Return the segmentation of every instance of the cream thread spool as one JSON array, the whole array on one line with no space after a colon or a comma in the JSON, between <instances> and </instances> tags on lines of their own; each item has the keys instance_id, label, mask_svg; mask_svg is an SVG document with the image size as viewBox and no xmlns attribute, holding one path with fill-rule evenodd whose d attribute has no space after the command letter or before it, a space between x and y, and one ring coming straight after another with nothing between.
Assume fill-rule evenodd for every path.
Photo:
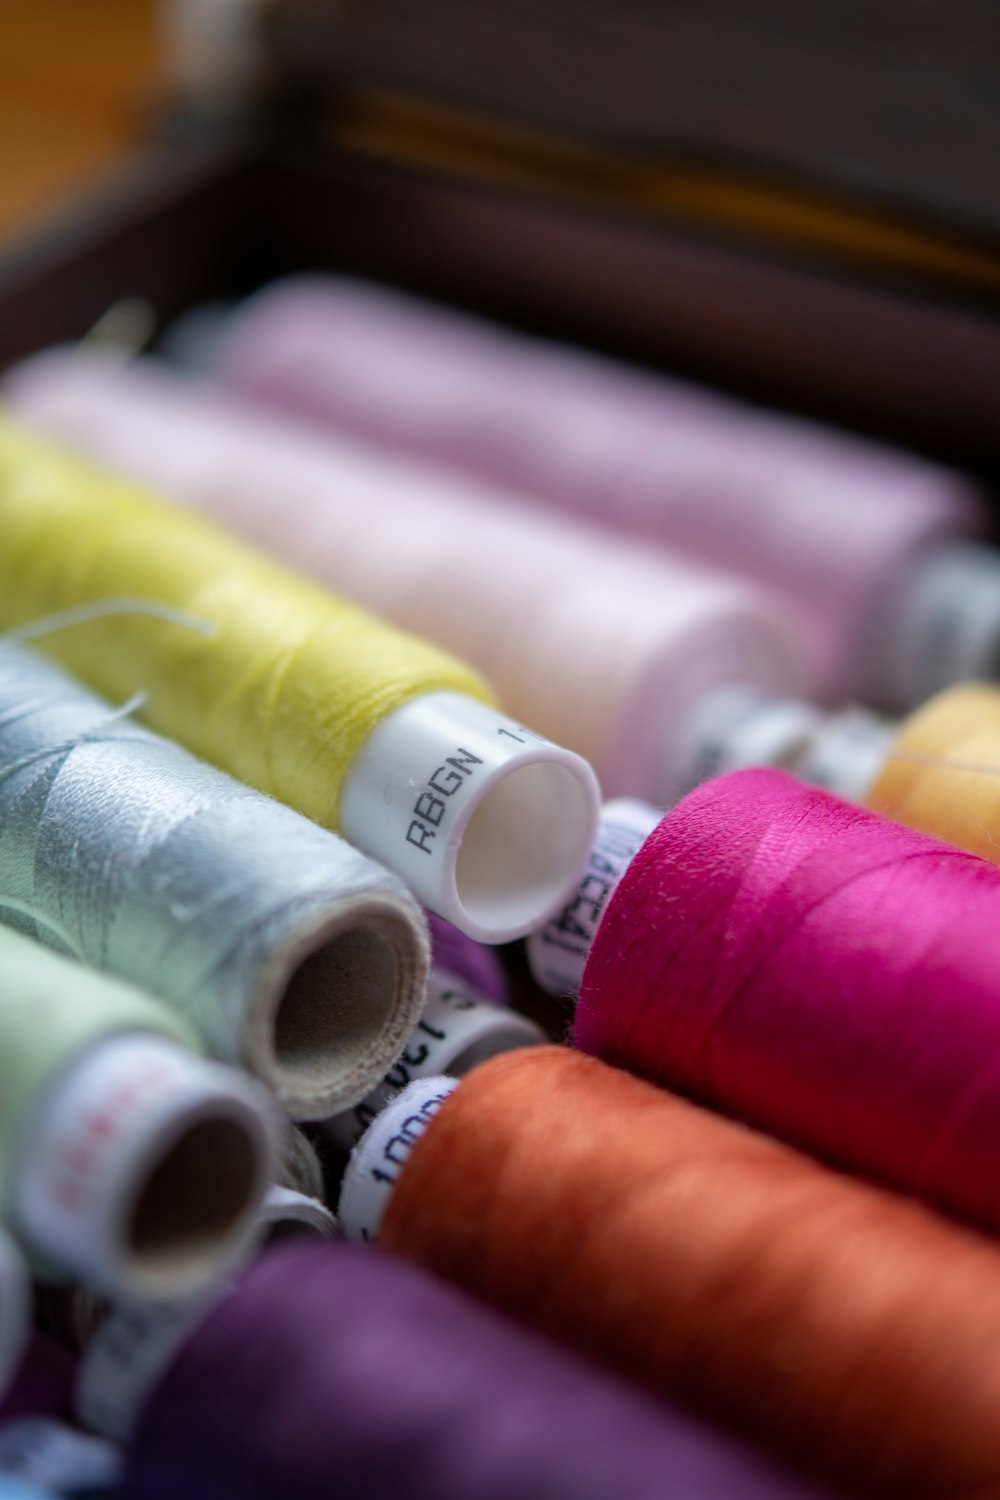
<instances>
[{"instance_id":1,"label":"cream thread spool","mask_svg":"<svg viewBox=\"0 0 1000 1500\"><path fill-rule=\"evenodd\" d=\"M257 403L512 487L540 504L574 513L761 581L793 607L814 669L813 690L826 700L853 694L891 708L915 705L951 682L995 675L1000 637L1000 554L963 539L985 529L985 497L969 479L925 459L573 348L545 343L391 289L335 276L298 276L265 287L233 314L189 330L187 357Z\"/></svg>"},{"instance_id":2,"label":"cream thread spool","mask_svg":"<svg viewBox=\"0 0 1000 1500\"><path fill-rule=\"evenodd\" d=\"M598 794L593 772L583 760L488 707L486 685L458 659L305 582L214 527L86 464L5 421L0 421L0 613L9 625L130 592L198 617L215 629L208 639L148 620L93 620L48 638L45 648L71 663L93 684L119 696L142 689L145 717L193 749L326 826L339 825L354 843L402 874L423 903L481 941L500 942L525 933L559 906L584 860L596 821Z\"/></svg>"},{"instance_id":3,"label":"cream thread spool","mask_svg":"<svg viewBox=\"0 0 1000 1500\"><path fill-rule=\"evenodd\" d=\"M293 1238L315 1238L330 1241L341 1237L336 1218L319 1199L299 1191L278 1185L272 1185L265 1197L258 1217L257 1232L258 1250L264 1250Z\"/></svg>"},{"instance_id":4,"label":"cream thread spool","mask_svg":"<svg viewBox=\"0 0 1000 1500\"><path fill-rule=\"evenodd\" d=\"M183 749L120 717L53 663L29 649L0 645L0 893L56 921L92 963L149 988L189 1015L215 1056L248 1066L271 1085L285 1109L298 1117L324 1117L364 1095L387 1070L419 1015L429 959L424 916L400 881L327 831L189 755ZM58 940L44 925L10 915L8 920L51 944Z\"/></svg>"},{"instance_id":5,"label":"cream thread spool","mask_svg":"<svg viewBox=\"0 0 1000 1500\"><path fill-rule=\"evenodd\" d=\"M114 1297L184 1296L236 1263L250 1242L255 1215L272 1173L278 1128L268 1096L248 1075L202 1059L186 1048L194 1038L181 1018L139 991L42 948L9 929L0 929L0 1057L3 1069L0 1103L0 1202L7 1223L50 1275L61 1268Z\"/></svg>"},{"instance_id":6,"label":"cream thread spool","mask_svg":"<svg viewBox=\"0 0 1000 1500\"><path fill-rule=\"evenodd\" d=\"M85 451L211 515L329 586L474 662L492 683L508 712L589 758L609 794L633 794L667 805L693 784L689 722L711 695L746 688L766 698L788 697L804 687L804 669L788 620L757 591L692 564L621 542L593 528L530 512L503 493L304 432L240 408L212 390L184 383L147 359L111 369L101 355L50 355L37 381L14 382L14 396L27 418L75 442ZM783 764L809 715L799 706L766 749ZM298 524L288 527L285 512L294 499ZM358 837L345 811L344 832Z\"/></svg>"}]
</instances>

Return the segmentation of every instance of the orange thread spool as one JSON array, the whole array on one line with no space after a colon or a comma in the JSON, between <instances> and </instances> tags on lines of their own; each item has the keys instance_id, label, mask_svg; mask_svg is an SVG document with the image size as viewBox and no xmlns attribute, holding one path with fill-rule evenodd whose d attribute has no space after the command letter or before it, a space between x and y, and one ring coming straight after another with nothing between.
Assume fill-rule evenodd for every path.
<instances>
[{"instance_id":1,"label":"orange thread spool","mask_svg":"<svg viewBox=\"0 0 1000 1500\"><path fill-rule=\"evenodd\" d=\"M919 1205L834 1173L778 1143L566 1048L549 1047L509 1054L475 1069L442 1106L415 1147L389 1203L379 1241L661 1393L776 1449L799 1466L875 1494L925 1499L1000 1493L1000 1252L989 1241L939 1218Z\"/></svg>"}]
</instances>

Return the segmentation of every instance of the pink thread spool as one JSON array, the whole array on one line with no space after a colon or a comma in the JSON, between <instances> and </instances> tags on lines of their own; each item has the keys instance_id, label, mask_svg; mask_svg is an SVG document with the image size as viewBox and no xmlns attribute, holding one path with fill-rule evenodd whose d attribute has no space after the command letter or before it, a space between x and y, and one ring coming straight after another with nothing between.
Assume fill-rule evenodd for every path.
<instances>
[{"instance_id":1,"label":"pink thread spool","mask_svg":"<svg viewBox=\"0 0 1000 1500\"><path fill-rule=\"evenodd\" d=\"M635 854L607 904L586 962L576 1015L575 1040L583 1050L653 1078L856 1171L874 1175L997 1230L1000 1215L1000 868L771 770L745 770L702 785L668 813Z\"/></svg>"},{"instance_id":2,"label":"pink thread spool","mask_svg":"<svg viewBox=\"0 0 1000 1500\"><path fill-rule=\"evenodd\" d=\"M598 531L512 506L491 491L304 432L236 404L214 389L179 380L147 359L121 365L86 351L52 351L22 365L8 382L9 396L23 417L76 443L91 455L207 512L321 581L469 659L491 680L509 714L591 759L607 789L669 804L699 777L700 747L695 725L708 698L749 692L767 698L799 691L803 672L789 623L752 589L666 557L650 558ZM815 715L790 703L773 720L766 743L755 737L752 759L781 762L796 750Z\"/></svg>"},{"instance_id":3,"label":"pink thread spool","mask_svg":"<svg viewBox=\"0 0 1000 1500\"><path fill-rule=\"evenodd\" d=\"M451 465L616 529L753 577L795 609L810 658L815 696L853 695L895 707L917 703L951 681L995 674L1000 636L1000 565L994 553L961 541L982 526L982 497L961 476L904 453L775 414L579 351L542 343L386 289L338 278L298 277L266 287L231 317L209 362L227 383L260 401L403 451Z\"/></svg>"}]
</instances>

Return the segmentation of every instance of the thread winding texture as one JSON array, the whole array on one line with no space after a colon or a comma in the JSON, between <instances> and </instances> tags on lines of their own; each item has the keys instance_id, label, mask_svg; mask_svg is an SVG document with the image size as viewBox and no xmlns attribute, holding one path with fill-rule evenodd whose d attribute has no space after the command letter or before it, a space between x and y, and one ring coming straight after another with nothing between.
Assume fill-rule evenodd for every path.
<instances>
[{"instance_id":1,"label":"thread winding texture","mask_svg":"<svg viewBox=\"0 0 1000 1500\"><path fill-rule=\"evenodd\" d=\"M478 1067L445 1099L404 1165L380 1231L379 1242L659 1392L770 1446L802 1467L880 1496L955 1497L1000 1487L1000 1254L994 1244L914 1203L831 1172L788 1148L567 1048L543 1048L508 1054Z\"/></svg>"},{"instance_id":2,"label":"thread winding texture","mask_svg":"<svg viewBox=\"0 0 1000 1500\"><path fill-rule=\"evenodd\" d=\"M214 627L209 637L157 619L116 616L56 633L45 646L99 690L121 699L141 690L149 723L204 757L324 825L335 825L342 780L367 737L386 715L415 697L444 690L488 699L482 681L461 663L278 568L205 521L160 502L129 483L113 479L4 418L0 423L0 624L13 627L53 611L108 597L137 595L177 607Z\"/></svg>"},{"instance_id":3,"label":"thread winding texture","mask_svg":"<svg viewBox=\"0 0 1000 1500\"><path fill-rule=\"evenodd\" d=\"M393 1063L420 1014L428 968L428 947L422 914L400 880L326 830L198 760L175 744L122 717L54 664L31 650L0 645L0 910L12 924L57 947L64 932L87 961L157 994L187 1015L214 1056L249 1066L275 1088L283 1105L296 1115L321 1117L360 1099ZM11 897L46 921L2 907Z\"/></svg>"},{"instance_id":4,"label":"thread winding texture","mask_svg":"<svg viewBox=\"0 0 1000 1500\"><path fill-rule=\"evenodd\" d=\"M586 963L575 1022L575 1041L585 1051L638 1071L856 1170L879 1177L995 1229L1000 1228L1000 924L1000 872L984 861L769 770L747 770L718 778L693 792L666 816L637 853L607 907Z\"/></svg>"},{"instance_id":5,"label":"thread winding texture","mask_svg":"<svg viewBox=\"0 0 1000 1500\"><path fill-rule=\"evenodd\" d=\"M0 926L0 1192L5 1191L12 1158L34 1105L48 1081L69 1061L101 1038L125 1032L148 1032L196 1049L196 1035L183 1017L139 989L45 949L16 931Z\"/></svg>"},{"instance_id":6,"label":"thread winding texture","mask_svg":"<svg viewBox=\"0 0 1000 1500\"><path fill-rule=\"evenodd\" d=\"M529 511L494 491L269 420L146 359L110 369L106 357L54 351L26 370L13 391L22 411L107 464L192 504L324 583L472 661L490 681L508 713L593 762L607 793L631 792L666 805L688 788L681 733L687 716L714 689L747 682L773 695L794 695L805 679L788 622L752 589L663 554L655 559L590 527Z\"/></svg>"},{"instance_id":7,"label":"thread winding texture","mask_svg":"<svg viewBox=\"0 0 1000 1500\"><path fill-rule=\"evenodd\" d=\"M907 825L933 834L1000 864L1000 690L986 684L970 683L953 687L936 696L902 723L880 773L865 796L866 805Z\"/></svg>"},{"instance_id":8,"label":"thread winding texture","mask_svg":"<svg viewBox=\"0 0 1000 1500\"><path fill-rule=\"evenodd\" d=\"M578 351L543 343L392 291L343 279L300 276L276 283L249 300L231 319L211 365L229 384L262 402L516 488L540 500L761 580L795 609L815 672L815 690L831 696L871 690L871 633L888 594L930 542L982 526L983 498L960 476L914 457Z\"/></svg>"},{"instance_id":9,"label":"thread winding texture","mask_svg":"<svg viewBox=\"0 0 1000 1500\"><path fill-rule=\"evenodd\" d=\"M806 1488L772 1470L767 1463L627 1389L420 1272L371 1250L327 1246L276 1251L261 1260L198 1327L156 1389L128 1449L125 1491L136 1500L169 1500L191 1492L207 1500L305 1500L361 1500L397 1493L421 1500L600 1500L625 1491L638 1500L660 1500L666 1494L710 1500L791 1500Z\"/></svg>"}]
</instances>

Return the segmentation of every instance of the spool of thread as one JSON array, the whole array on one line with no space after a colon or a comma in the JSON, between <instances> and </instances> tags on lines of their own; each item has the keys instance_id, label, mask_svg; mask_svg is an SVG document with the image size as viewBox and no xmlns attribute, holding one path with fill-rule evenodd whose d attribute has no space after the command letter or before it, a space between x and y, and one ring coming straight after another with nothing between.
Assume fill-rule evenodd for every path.
<instances>
[{"instance_id":1,"label":"spool of thread","mask_svg":"<svg viewBox=\"0 0 1000 1500\"><path fill-rule=\"evenodd\" d=\"M763 1443L794 1464L869 1494L926 1499L995 1492L1000 1481L1000 1431L995 1420L1000 1379L1000 1249L919 1205L827 1170L793 1150L567 1048L540 1048L493 1059L461 1081L436 1110L398 1174L378 1242L647 1386ZM377 1120L370 1134L392 1132L402 1099Z\"/></svg>"},{"instance_id":2,"label":"spool of thread","mask_svg":"<svg viewBox=\"0 0 1000 1500\"><path fill-rule=\"evenodd\" d=\"M441 1076L460 1077L486 1058L514 1048L539 1045L547 1039L542 1027L516 1011L497 1005L455 979L447 970L434 968L429 979L423 1013L404 1050L378 1086L359 1104L324 1123L323 1136L343 1152L351 1150L379 1112L414 1080Z\"/></svg>"},{"instance_id":3,"label":"spool of thread","mask_svg":"<svg viewBox=\"0 0 1000 1500\"><path fill-rule=\"evenodd\" d=\"M532 977L548 993L574 999L578 996L586 963L607 904L636 853L662 818L662 811L635 799L613 799L604 805L593 850L577 887L566 906L525 941Z\"/></svg>"},{"instance_id":4,"label":"spool of thread","mask_svg":"<svg viewBox=\"0 0 1000 1500\"><path fill-rule=\"evenodd\" d=\"M317 1199L322 1199L324 1191L324 1177L322 1164L315 1146L301 1130L292 1127L287 1130L283 1144L284 1148L275 1181L281 1186Z\"/></svg>"},{"instance_id":5,"label":"spool of thread","mask_svg":"<svg viewBox=\"0 0 1000 1500\"><path fill-rule=\"evenodd\" d=\"M595 529L526 511L501 494L305 432L250 411L147 360L110 365L106 353L57 352L13 390L22 414L78 444L92 456L213 516L318 580L474 662L491 682L507 712L588 757L608 794L632 794L666 806L691 786L698 758L687 723L712 695L740 688L785 698L800 691L805 681L792 631L754 590L663 555L656 559ZM768 752L779 761L796 750L811 714L799 709Z\"/></svg>"},{"instance_id":6,"label":"spool of thread","mask_svg":"<svg viewBox=\"0 0 1000 1500\"><path fill-rule=\"evenodd\" d=\"M607 905L586 964L575 1020L575 1041L583 1050L646 1075L866 1175L873 1175L991 1228L1000 1230L1000 1199L995 1164L1000 1143L1000 927L1000 874L993 865L774 772L736 772L699 788L667 814L636 854Z\"/></svg>"},{"instance_id":7,"label":"spool of thread","mask_svg":"<svg viewBox=\"0 0 1000 1500\"><path fill-rule=\"evenodd\" d=\"M936 835L1000 864L1000 691L990 686L974 683L958 685L934 698L904 721L897 731L880 770L864 797L869 806L907 825Z\"/></svg>"},{"instance_id":8,"label":"spool of thread","mask_svg":"<svg viewBox=\"0 0 1000 1500\"><path fill-rule=\"evenodd\" d=\"M195 1040L182 1018L140 991L48 951L11 930L0 928L0 1213L46 1274L71 1273L111 1296L126 1298L185 1296L231 1268L250 1244L256 1212L272 1175L276 1129L267 1095L244 1073L201 1059L185 1048Z\"/></svg>"},{"instance_id":9,"label":"spool of thread","mask_svg":"<svg viewBox=\"0 0 1000 1500\"><path fill-rule=\"evenodd\" d=\"M271 1086L284 1108L297 1118L322 1118L357 1101L376 1084L398 1055L421 1012L429 956L421 912L401 882L334 835L189 755L182 748L127 720L37 652L0 645L0 913L41 940L59 945L63 933L89 962L149 989L186 1013L215 1057L247 1066ZM41 922L3 903L6 898L41 916Z\"/></svg>"},{"instance_id":10,"label":"spool of thread","mask_svg":"<svg viewBox=\"0 0 1000 1500\"><path fill-rule=\"evenodd\" d=\"M90 467L7 422L0 425L0 622L15 627L52 611L69 611L68 626L46 636L47 645L99 690L121 697L141 691L149 723L235 775L327 826L339 826L350 841L403 876L423 902L476 937L498 942L523 933L558 907L583 864L596 822L597 792L592 771L579 758L548 743L488 707L481 681L459 662L284 572L222 532ZM88 619L95 601L137 597L158 605L168 618L123 614Z\"/></svg>"},{"instance_id":11,"label":"spool of thread","mask_svg":"<svg viewBox=\"0 0 1000 1500\"><path fill-rule=\"evenodd\" d=\"M771 589L796 611L820 696L854 696L903 705L919 702L948 682L994 673L1000 631L1000 566L994 552L963 540L983 528L984 500L969 480L916 457L569 348L545 344L390 290L341 278L299 277L277 282L250 299L229 320L212 352L202 348L202 363L245 396L320 424L511 487L538 501L752 577Z\"/></svg>"},{"instance_id":12,"label":"spool of thread","mask_svg":"<svg viewBox=\"0 0 1000 1500\"><path fill-rule=\"evenodd\" d=\"M434 969L445 971L472 990L498 1004L506 1003L508 996L507 978L502 963L493 949L471 939L455 927L432 914L428 921L431 943L431 962Z\"/></svg>"},{"instance_id":13,"label":"spool of thread","mask_svg":"<svg viewBox=\"0 0 1000 1500\"><path fill-rule=\"evenodd\" d=\"M162 1363L127 1443L125 1492L136 1500L163 1500L194 1491L213 1500L327 1500L333 1485L339 1500L401 1493L414 1500L601 1500L625 1492L635 1500L661 1500L665 1494L711 1500L801 1500L807 1489L757 1456L655 1404L404 1263L348 1246L290 1247L260 1260ZM83 1408L102 1420L122 1419L106 1403L89 1403L90 1390L136 1387L127 1370L145 1354L141 1329L127 1340L108 1328L85 1357L80 1388Z\"/></svg>"},{"instance_id":14,"label":"spool of thread","mask_svg":"<svg viewBox=\"0 0 1000 1500\"><path fill-rule=\"evenodd\" d=\"M315 1239L330 1241L339 1238L339 1228L335 1217L318 1198L280 1185L272 1185L265 1197L258 1220L257 1248L268 1249L290 1240Z\"/></svg>"}]
</instances>

